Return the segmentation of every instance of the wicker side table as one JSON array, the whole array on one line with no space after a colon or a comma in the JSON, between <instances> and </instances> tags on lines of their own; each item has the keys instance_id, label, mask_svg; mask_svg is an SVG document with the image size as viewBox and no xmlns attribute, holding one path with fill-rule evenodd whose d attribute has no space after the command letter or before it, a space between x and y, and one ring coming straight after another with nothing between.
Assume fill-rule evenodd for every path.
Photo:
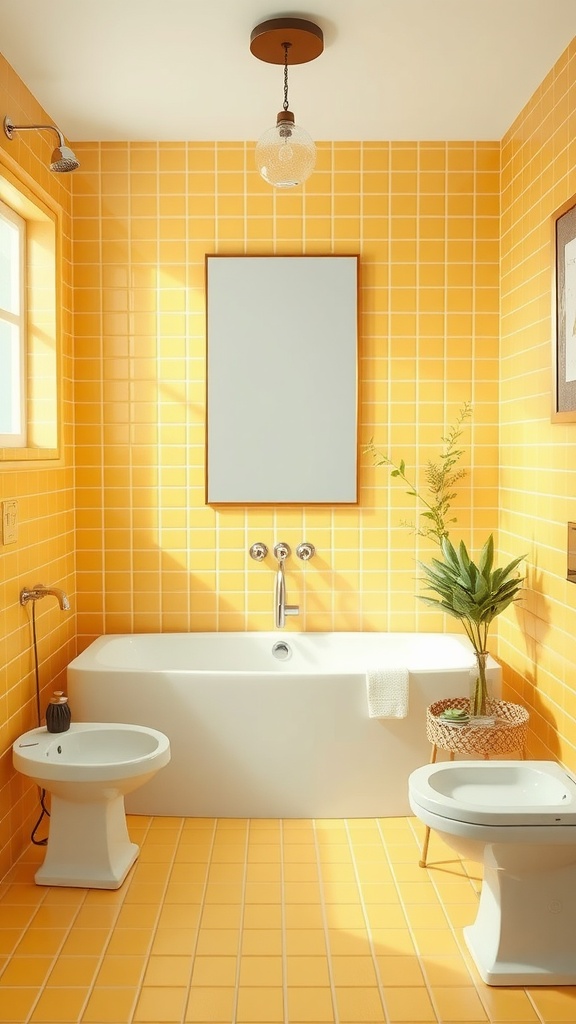
<instances>
[{"instance_id":1,"label":"wicker side table","mask_svg":"<svg viewBox=\"0 0 576 1024\"><path fill-rule=\"evenodd\" d=\"M456 724L443 720L438 717L442 712L453 708L467 711L469 707L469 699L463 697L446 699L435 702L428 707L426 717L426 735L432 746L430 763L435 763L438 749L449 750L449 760L454 760L455 754L480 755L485 759L489 759L491 755L501 755L519 751L522 758L524 757L529 718L529 712L522 706L499 700L490 702L488 714L496 718L492 725ZM427 826L419 865L424 868L427 864L427 855L431 828Z\"/></svg>"}]
</instances>

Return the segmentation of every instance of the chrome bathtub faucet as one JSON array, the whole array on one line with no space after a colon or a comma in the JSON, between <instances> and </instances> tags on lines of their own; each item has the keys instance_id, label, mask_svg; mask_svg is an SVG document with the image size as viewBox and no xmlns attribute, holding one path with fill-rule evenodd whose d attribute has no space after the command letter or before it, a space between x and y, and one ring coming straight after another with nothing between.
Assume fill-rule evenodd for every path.
<instances>
[{"instance_id":1,"label":"chrome bathtub faucet","mask_svg":"<svg viewBox=\"0 0 576 1024\"><path fill-rule=\"evenodd\" d=\"M47 587L41 584L38 584L31 588L23 588L20 593L20 603L23 607L30 601L35 601L50 595L55 597L58 601L61 610L70 610L70 604L67 594L63 590L53 587Z\"/></svg>"},{"instance_id":2,"label":"chrome bathtub faucet","mask_svg":"<svg viewBox=\"0 0 576 1024\"><path fill-rule=\"evenodd\" d=\"M276 628L285 628L286 615L299 615L299 605L290 605L286 604L286 592L284 568L286 558L290 555L291 551L290 547L282 542L278 542L274 547L273 552L278 561L278 568L276 574L274 601L275 624Z\"/></svg>"},{"instance_id":3,"label":"chrome bathtub faucet","mask_svg":"<svg viewBox=\"0 0 576 1024\"><path fill-rule=\"evenodd\" d=\"M283 542L278 542L273 549L273 553L278 562L278 566L275 579L274 600L274 619L276 628L284 628L287 615L298 615L300 610L299 605L290 605L286 603L285 562L286 558L290 556L291 552L289 545ZM305 562L314 557L316 550L313 544L303 541L296 549L296 554L298 558ZM268 548L263 542L255 542L250 547L249 554L252 559L261 562L268 556Z\"/></svg>"}]
</instances>

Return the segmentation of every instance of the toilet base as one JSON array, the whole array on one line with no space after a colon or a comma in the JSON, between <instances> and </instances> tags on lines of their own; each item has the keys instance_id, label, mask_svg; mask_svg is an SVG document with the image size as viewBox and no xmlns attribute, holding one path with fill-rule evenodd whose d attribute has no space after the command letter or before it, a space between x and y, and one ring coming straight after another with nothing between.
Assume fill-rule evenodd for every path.
<instances>
[{"instance_id":1,"label":"toilet base","mask_svg":"<svg viewBox=\"0 0 576 1024\"><path fill-rule=\"evenodd\" d=\"M576 933L574 926L576 911L576 864L548 864L546 870L536 866L539 859L536 847L531 848L527 865L517 864L518 847L514 852L514 870L507 864L500 848L497 865L493 850L488 847L485 852L483 881L478 912L475 922L464 930L464 937L482 979L486 984L497 986L576 985ZM542 849L542 855L550 859L550 848Z\"/></svg>"},{"instance_id":2,"label":"toilet base","mask_svg":"<svg viewBox=\"0 0 576 1024\"><path fill-rule=\"evenodd\" d=\"M482 948L478 947L471 934L473 926L463 929L465 939L482 981L491 986L519 986L526 987L576 985L576 977L573 955L554 958L547 964L540 962L537 967L531 964L499 960L488 964Z\"/></svg>"},{"instance_id":3,"label":"toilet base","mask_svg":"<svg viewBox=\"0 0 576 1024\"><path fill-rule=\"evenodd\" d=\"M138 855L139 847L130 841L127 829L123 795L118 795L110 799L75 802L52 794L50 817L50 825L46 856L43 864L35 874L36 884L43 885L107 889L119 888Z\"/></svg>"}]
</instances>

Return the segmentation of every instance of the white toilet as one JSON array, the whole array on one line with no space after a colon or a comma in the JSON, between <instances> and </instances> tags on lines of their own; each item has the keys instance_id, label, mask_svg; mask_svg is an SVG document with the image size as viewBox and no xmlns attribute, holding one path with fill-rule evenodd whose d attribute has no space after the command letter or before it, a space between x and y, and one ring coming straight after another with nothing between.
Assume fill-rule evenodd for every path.
<instances>
[{"instance_id":1,"label":"white toilet","mask_svg":"<svg viewBox=\"0 0 576 1024\"><path fill-rule=\"evenodd\" d=\"M51 794L50 825L46 857L35 877L37 884L112 889L118 888L138 855L139 847L129 840L124 807L124 796L147 781L171 760L169 740L163 733L142 726L101 723L72 723L68 731L57 733L48 732L44 726L21 735L13 744L13 766Z\"/></svg>"},{"instance_id":2,"label":"white toilet","mask_svg":"<svg viewBox=\"0 0 576 1024\"><path fill-rule=\"evenodd\" d=\"M463 930L466 941L483 981L491 985L576 985L576 781L557 763L545 761L469 761L436 762L419 768L409 776L409 801L416 817L440 834L447 845L465 858L484 863L484 875L476 922Z\"/></svg>"}]
</instances>

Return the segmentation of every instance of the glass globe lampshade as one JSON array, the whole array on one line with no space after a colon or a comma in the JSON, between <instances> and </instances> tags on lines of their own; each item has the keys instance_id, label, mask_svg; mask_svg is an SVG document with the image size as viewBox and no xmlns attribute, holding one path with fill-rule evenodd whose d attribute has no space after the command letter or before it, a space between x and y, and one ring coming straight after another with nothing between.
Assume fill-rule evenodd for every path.
<instances>
[{"instance_id":1,"label":"glass globe lampshade","mask_svg":"<svg viewBox=\"0 0 576 1024\"><path fill-rule=\"evenodd\" d=\"M275 187L288 188L299 185L309 177L314 169L316 157L316 148L312 139L305 130L295 124L293 114L286 110L279 113L277 124L262 134L256 145L255 152L256 166L263 179Z\"/></svg>"}]
</instances>

